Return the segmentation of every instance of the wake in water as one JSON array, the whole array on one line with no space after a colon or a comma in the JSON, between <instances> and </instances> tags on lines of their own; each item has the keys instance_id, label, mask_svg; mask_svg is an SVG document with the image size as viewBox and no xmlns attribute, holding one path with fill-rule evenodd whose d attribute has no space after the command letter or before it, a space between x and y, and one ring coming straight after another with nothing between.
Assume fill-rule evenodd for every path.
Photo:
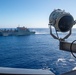
<instances>
[{"instance_id":1,"label":"wake in water","mask_svg":"<svg viewBox=\"0 0 76 75\"><path fill-rule=\"evenodd\" d=\"M37 32L34 34L48 34L50 33L42 32Z\"/></svg>"},{"instance_id":2,"label":"wake in water","mask_svg":"<svg viewBox=\"0 0 76 75\"><path fill-rule=\"evenodd\" d=\"M29 30L37 32L34 34L50 34L50 32L48 28L36 28L34 29L34 28Z\"/></svg>"},{"instance_id":3,"label":"wake in water","mask_svg":"<svg viewBox=\"0 0 76 75\"><path fill-rule=\"evenodd\" d=\"M61 62L65 62L67 61L63 58L59 58L57 61L58 63Z\"/></svg>"}]
</instances>

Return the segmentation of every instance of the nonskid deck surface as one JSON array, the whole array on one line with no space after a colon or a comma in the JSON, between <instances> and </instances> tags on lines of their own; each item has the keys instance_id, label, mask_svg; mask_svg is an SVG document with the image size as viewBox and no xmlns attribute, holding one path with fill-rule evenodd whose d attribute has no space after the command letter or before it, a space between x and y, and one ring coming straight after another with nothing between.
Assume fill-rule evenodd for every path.
<instances>
[{"instance_id":1,"label":"nonskid deck surface","mask_svg":"<svg viewBox=\"0 0 76 75\"><path fill-rule=\"evenodd\" d=\"M0 75L56 75L54 73L47 69L26 69L16 68L12 68L0 67Z\"/></svg>"}]
</instances>

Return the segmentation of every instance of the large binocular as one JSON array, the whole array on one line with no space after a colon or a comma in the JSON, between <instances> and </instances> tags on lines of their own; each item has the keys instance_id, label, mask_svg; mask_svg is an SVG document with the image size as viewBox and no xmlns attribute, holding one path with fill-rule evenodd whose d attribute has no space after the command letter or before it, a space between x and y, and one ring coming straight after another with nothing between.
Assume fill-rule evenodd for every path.
<instances>
[{"instance_id":1,"label":"large binocular","mask_svg":"<svg viewBox=\"0 0 76 75\"><path fill-rule=\"evenodd\" d=\"M73 26L74 25L74 21L73 17L70 13L64 12L66 11L59 9L54 10L50 15L49 18L49 25L54 26L56 30L62 32L66 32L70 30Z\"/></svg>"}]
</instances>

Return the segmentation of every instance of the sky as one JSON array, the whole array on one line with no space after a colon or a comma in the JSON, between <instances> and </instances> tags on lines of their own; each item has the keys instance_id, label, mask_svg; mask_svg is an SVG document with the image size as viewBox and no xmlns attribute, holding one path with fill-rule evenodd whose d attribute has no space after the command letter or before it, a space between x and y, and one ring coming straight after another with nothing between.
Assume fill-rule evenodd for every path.
<instances>
[{"instance_id":1,"label":"sky","mask_svg":"<svg viewBox=\"0 0 76 75\"><path fill-rule=\"evenodd\" d=\"M76 0L0 0L0 28L14 28L20 26L24 26L30 28L48 28L49 18L49 16L54 9L60 9L65 10L65 11L70 13L74 18L75 20L76 18Z\"/></svg>"}]
</instances>

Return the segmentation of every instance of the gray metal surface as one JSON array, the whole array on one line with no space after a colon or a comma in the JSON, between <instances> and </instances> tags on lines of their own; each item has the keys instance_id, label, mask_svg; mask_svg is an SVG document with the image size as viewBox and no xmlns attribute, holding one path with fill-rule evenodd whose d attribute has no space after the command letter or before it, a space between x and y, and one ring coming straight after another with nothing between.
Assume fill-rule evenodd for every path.
<instances>
[{"instance_id":1,"label":"gray metal surface","mask_svg":"<svg viewBox=\"0 0 76 75\"><path fill-rule=\"evenodd\" d=\"M60 75L76 75L76 70L71 71Z\"/></svg>"},{"instance_id":2,"label":"gray metal surface","mask_svg":"<svg viewBox=\"0 0 76 75\"><path fill-rule=\"evenodd\" d=\"M0 67L0 74L3 74L7 75L5 74L14 75L49 75L47 74L51 75L54 75L54 73L47 69L27 69L15 68L10 68Z\"/></svg>"}]
</instances>

